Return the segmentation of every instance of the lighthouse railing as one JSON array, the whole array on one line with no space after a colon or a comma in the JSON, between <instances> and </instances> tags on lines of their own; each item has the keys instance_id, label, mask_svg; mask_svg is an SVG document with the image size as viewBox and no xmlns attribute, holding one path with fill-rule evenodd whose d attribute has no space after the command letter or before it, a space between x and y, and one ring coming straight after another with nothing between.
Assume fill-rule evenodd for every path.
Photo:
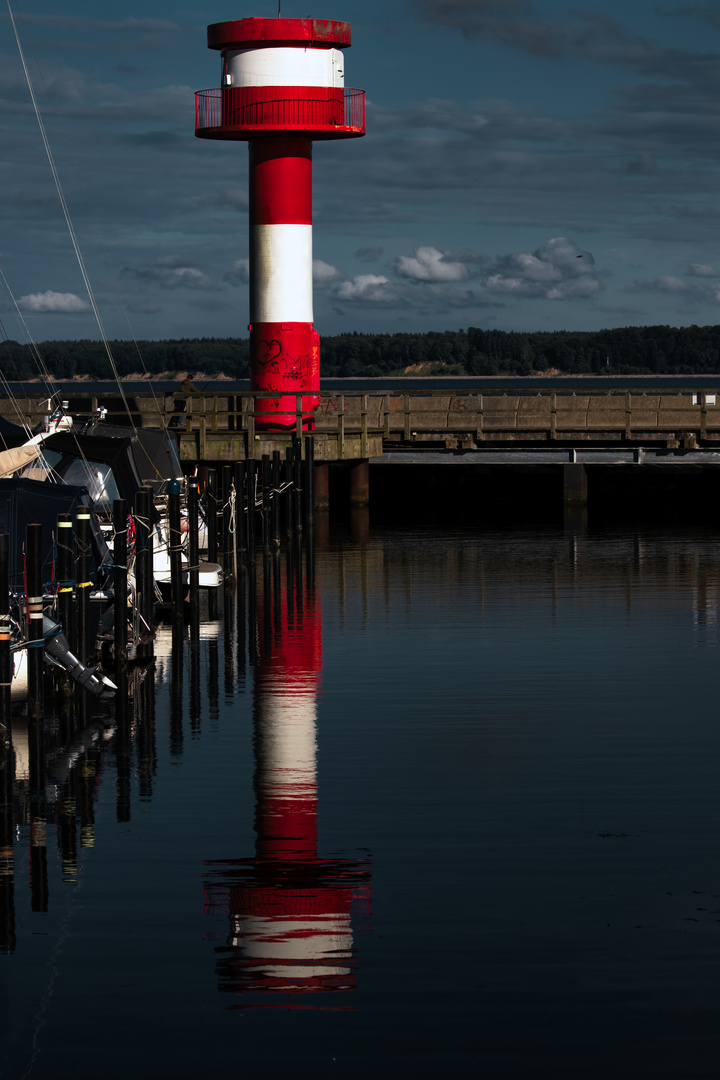
<instances>
[{"instance_id":1,"label":"lighthouse railing","mask_svg":"<svg viewBox=\"0 0 720 1080\"><path fill-rule=\"evenodd\" d=\"M357 133L365 130L365 92L354 88L315 88L303 94L291 94L286 87L224 87L196 92L195 98L195 120L196 132L228 131L232 130L254 132L258 129L307 131L330 135L334 132L340 133L349 129Z\"/></svg>"}]
</instances>

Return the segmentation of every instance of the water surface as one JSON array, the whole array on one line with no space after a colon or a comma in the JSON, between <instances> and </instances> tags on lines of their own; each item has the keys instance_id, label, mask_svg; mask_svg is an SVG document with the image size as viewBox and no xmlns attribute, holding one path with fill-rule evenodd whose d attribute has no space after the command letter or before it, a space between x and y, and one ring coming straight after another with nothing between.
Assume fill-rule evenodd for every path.
<instances>
[{"instance_id":1,"label":"water surface","mask_svg":"<svg viewBox=\"0 0 720 1080\"><path fill-rule=\"evenodd\" d=\"M357 531L335 528L330 539L319 535L315 561L257 569L257 595L219 597L217 610L203 609L199 629L160 630L154 667L132 674L126 713L88 706L66 753L62 717L49 720L46 801L30 789L21 722L16 727L14 889L2 891L2 1077L167 1076L430 1076L449 1069L492 1077L680 1077L717 1075L720 986L720 740L717 719L717 539L711 530L420 529ZM42 876L38 814L46 820L46 877Z\"/></svg>"}]
</instances>

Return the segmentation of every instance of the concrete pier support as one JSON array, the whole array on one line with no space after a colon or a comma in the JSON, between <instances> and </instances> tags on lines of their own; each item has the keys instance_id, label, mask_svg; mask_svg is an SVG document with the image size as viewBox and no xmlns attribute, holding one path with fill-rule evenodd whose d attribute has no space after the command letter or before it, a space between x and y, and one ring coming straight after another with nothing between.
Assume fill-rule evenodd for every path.
<instances>
[{"instance_id":1,"label":"concrete pier support","mask_svg":"<svg viewBox=\"0 0 720 1080\"><path fill-rule=\"evenodd\" d=\"M314 508L316 512L325 513L329 511L330 498L329 497L329 466L326 462L314 465Z\"/></svg>"},{"instance_id":2,"label":"concrete pier support","mask_svg":"<svg viewBox=\"0 0 720 1080\"><path fill-rule=\"evenodd\" d=\"M587 505L587 477L584 464L568 463L563 466L563 495L565 507L581 507Z\"/></svg>"},{"instance_id":3,"label":"concrete pier support","mask_svg":"<svg viewBox=\"0 0 720 1080\"><path fill-rule=\"evenodd\" d=\"M361 460L350 468L350 502L351 506L368 506L370 497L369 482L369 460Z\"/></svg>"}]
</instances>

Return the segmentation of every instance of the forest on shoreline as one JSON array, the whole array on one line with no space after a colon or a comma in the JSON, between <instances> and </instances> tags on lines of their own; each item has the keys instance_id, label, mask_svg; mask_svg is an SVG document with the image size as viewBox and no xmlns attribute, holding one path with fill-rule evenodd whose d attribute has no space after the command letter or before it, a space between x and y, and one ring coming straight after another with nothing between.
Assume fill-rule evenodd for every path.
<instances>
[{"instance_id":1,"label":"forest on shoreline","mask_svg":"<svg viewBox=\"0 0 720 1080\"><path fill-rule=\"evenodd\" d=\"M708 374L720 372L720 326L692 326L681 328L660 325L591 331L510 332L472 328L441 332L381 334L351 333L321 338L321 369L324 377L481 376L503 375L526 376L542 374L595 375ZM249 351L247 338L203 338L149 341L110 341L110 349L120 377L148 375L171 378L186 372L201 373L206 377L247 378ZM43 375L42 367L59 381L80 378L99 380L113 377L103 342L85 339L73 341L48 341L28 346L8 339L0 344L0 372L6 381L24 381Z\"/></svg>"}]
</instances>

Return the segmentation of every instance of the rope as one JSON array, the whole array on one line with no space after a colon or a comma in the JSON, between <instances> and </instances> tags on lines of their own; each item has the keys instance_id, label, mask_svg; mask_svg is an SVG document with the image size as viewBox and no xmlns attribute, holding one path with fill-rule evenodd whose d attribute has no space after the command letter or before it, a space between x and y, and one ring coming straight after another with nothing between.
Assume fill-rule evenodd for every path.
<instances>
[{"instance_id":1,"label":"rope","mask_svg":"<svg viewBox=\"0 0 720 1080\"><path fill-rule=\"evenodd\" d=\"M101 336L106 354L110 363L124 405L133 430L137 433L128 402L121 384L118 371L110 348L79 244L71 218L43 121L38 105L10 2L7 0L7 6L28 88L48 160L72 244L89 299Z\"/></svg>"}]
</instances>

